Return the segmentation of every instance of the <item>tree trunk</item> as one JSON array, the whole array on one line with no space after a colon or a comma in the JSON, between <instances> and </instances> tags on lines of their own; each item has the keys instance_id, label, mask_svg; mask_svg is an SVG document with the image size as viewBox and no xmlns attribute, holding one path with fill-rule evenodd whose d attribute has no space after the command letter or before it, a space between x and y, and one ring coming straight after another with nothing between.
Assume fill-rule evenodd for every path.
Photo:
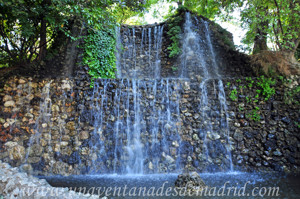
<instances>
[{"instance_id":1,"label":"tree trunk","mask_svg":"<svg viewBox=\"0 0 300 199\"><path fill-rule=\"evenodd\" d=\"M40 47L39 55L38 59L39 61L43 59L46 54L47 47L46 42L47 44L46 28L47 28L46 24L46 20L43 18L41 21L40 38L40 43L39 47Z\"/></svg>"},{"instance_id":2,"label":"tree trunk","mask_svg":"<svg viewBox=\"0 0 300 199\"><path fill-rule=\"evenodd\" d=\"M265 30L265 27L268 26L268 22L266 21L262 21L257 28L257 34L254 39L253 55L259 53L264 50L268 50L267 41L267 34Z\"/></svg>"},{"instance_id":3,"label":"tree trunk","mask_svg":"<svg viewBox=\"0 0 300 199\"><path fill-rule=\"evenodd\" d=\"M39 53L38 58L39 61L43 59L45 57L47 49L47 20L45 19L45 15L42 14L40 17L41 22L40 35ZM47 7L50 6L51 2L51 0L43 0L41 4L45 12L47 11Z\"/></svg>"}]
</instances>

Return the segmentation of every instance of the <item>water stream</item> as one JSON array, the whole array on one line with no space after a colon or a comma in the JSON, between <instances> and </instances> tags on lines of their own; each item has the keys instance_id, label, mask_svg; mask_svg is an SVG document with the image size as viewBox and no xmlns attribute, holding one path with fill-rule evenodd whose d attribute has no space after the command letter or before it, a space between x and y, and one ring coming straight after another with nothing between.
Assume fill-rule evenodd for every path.
<instances>
[{"instance_id":1,"label":"water stream","mask_svg":"<svg viewBox=\"0 0 300 199\"><path fill-rule=\"evenodd\" d=\"M233 167L231 155L229 134L228 117L225 92L221 77L219 74L219 68L217 63L216 56L213 46L208 22L203 20L202 20L200 24L197 18L192 18L190 13L186 12L184 28L183 42L181 60L182 65L181 74L182 77L189 77L189 71L195 70L199 70L200 74L203 79L199 86L200 94L200 99L199 109L203 122L202 128L199 129L199 133L200 137L204 137L204 142L203 147L204 151L203 155L206 155L202 158L206 161L206 170L212 172L216 171L215 165L221 164L221 156L226 156L228 162L221 166L225 171L228 170L233 171ZM216 80L218 105L214 105L213 101L208 98L211 82ZM196 31L196 27L203 27L205 38L204 38ZM223 137L226 141L225 145L218 139ZM216 92L215 88L215 84L213 84L214 92ZM212 119L211 115L218 115ZM217 106L217 110L213 107L213 106Z\"/></svg>"},{"instance_id":2,"label":"water stream","mask_svg":"<svg viewBox=\"0 0 300 199\"><path fill-rule=\"evenodd\" d=\"M91 94L86 97L92 100L87 104L81 104L79 121L67 121L72 128L83 127L78 133L83 134L91 130L91 137L80 140L82 149L75 154L61 155L60 147L65 147L69 145L64 127L66 123L63 117L68 108L66 104L67 94L63 91L58 98L63 105L60 110L55 110L59 107L52 106L50 98L50 82L46 84L43 91L39 117L36 123L36 134L29 139L29 147L39 143L42 132L46 135L43 125L55 117L59 135L50 135L58 138L55 142L50 144L56 160L67 160L80 165L80 173L97 174L136 174L179 173L186 169L186 165L189 164L204 172L233 171L229 133L227 106L224 88L219 71L218 63L208 22L192 17L190 13L186 13L182 42L182 54L179 60L181 64L181 73L178 77L166 78L161 78L161 57L164 26L130 27L116 28L117 36L117 80L96 80ZM184 102L190 100L188 94L183 95L187 85L196 86L199 103L190 108L194 109L196 114L184 113ZM182 131L185 120L191 116L196 119L188 131ZM195 85L195 74L203 80ZM26 163L29 158L30 148L26 156ZM86 157L85 161L80 160L80 155ZM85 122L92 127L84 127ZM197 154L198 158L192 155Z\"/></svg>"},{"instance_id":3,"label":"water stream","mask_svg":"<svg viewBox=\"0 0 300 199\"><path fill-rule=\"evenodd\" d=\"M183 170L184 161L192 161L191 157L183 155L197 149L184 143L180 134L182 122L180 103L182 98L181 93L183 82L188 81L195 72L203 79L199 86L199 113L201 113L199 120L202 124L198 131L198 137L203 138L202 155L202 170L211 172L222 171L233 171L231 156L226 99L223 85L217 63L208 23L204 21L199 22L196 18L192 18L190 13L186 13L182 45L182 53L180 57L181 67L181 74L176 79L160 78L163 26L156 26L145 28L128 27L123 29L117 28L118 35L117 50L118 85L114 85L110 80L95 83L92 99L96 101L91 112L95 127L92 151L92 165L89 173L143 174L152 173L179 172ZM204 35L196 31L197 27L203 27ZM213 91L217 101L208 97ZM146 74L144 70L150 71ZM211 89L212 84L214 89Z\"/></svg>"}]
</instances>

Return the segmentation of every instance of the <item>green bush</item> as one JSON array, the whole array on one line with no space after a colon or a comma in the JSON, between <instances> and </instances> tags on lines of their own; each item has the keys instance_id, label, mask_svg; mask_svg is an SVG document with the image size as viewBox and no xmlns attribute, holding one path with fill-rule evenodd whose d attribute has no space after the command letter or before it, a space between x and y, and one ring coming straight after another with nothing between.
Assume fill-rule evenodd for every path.
<instances>
[{"instance_id":1,"label":"green bush","mask_svg":"<svg viewBox=\"0 0 300 199\"><path fill-rule=\"evenodd\" d=\"M266 101L275 94L275 88L271 86L275 85L276 81L271 78L267 78L263 76L260 76L257 80L257 86L261 89L257 89L256 92L261 95L264 96L264 100Z\"/></svg>"},{"instance_id":2,"label":"green bush","mask_svg":"<svg viewBox=\"0 0 300 199\"><path fill-rule=\"evenodd\" d=\"M116 58L115 54L116 48L116 39L115 30L112 28L104 28L100 30L89 30L89 34L85 37L84 52L83 63L89 66L89 75L91 76L92 82L91 87L95 79L100 78L115 78L116 64Z\"/></svg>"},{"instance_id":3,"label":"green bush","mask_svg":"<svg viewBox=\"0 0 300 199\"><path fill-rule=\"evenodd\" d=\"M168 22L168 30L167 34L169 37L171 41L171 43L169 47L167 48L169 52L169 57L172 58L178 56L181 52L180 45L180 41L182 32L181 25L184 19L181 15L184 13L178 9L176 14L173 16L171 16Z\"/></svg>"},{"instance_id":4,"label":"green bush","mask_svg":"<svg viewBox=\"0 0 300 199\"><path fill-rule=\"evenodd\" d=\"M236 101L238 97L237 95L238 93L236 89L233 89L230 94L230 96L229 96L232 101Z\"/></svg>"}]
</instances>

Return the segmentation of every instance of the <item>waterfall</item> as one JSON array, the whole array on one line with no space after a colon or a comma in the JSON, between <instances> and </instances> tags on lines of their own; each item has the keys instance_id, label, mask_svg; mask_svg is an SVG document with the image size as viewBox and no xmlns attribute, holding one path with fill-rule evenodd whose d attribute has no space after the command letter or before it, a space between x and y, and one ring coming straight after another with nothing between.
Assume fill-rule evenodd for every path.
<instances>
[{"instance_id":1,"label":"waterfall","mask_svg":"<svg viewBox=\"0 0 300 199\"><path fill-rule=\"evenodd\" d=\"M184 26L183 44L182 48L181 63L181 77L191 77L190 71L195 69L199 69L203 79L199 86L200 94L200 98L199 111L201 112L202 120L202 125L199 130L199 135L203 137L204 141L203 147L204 151L202 159L205 163L206 171L217 171L215 164L216 165L225 164L220 166L222 170L233 170L230 148L231 148L230 144L227 107L224 87L218 71L219 69L216 58L216 56L211 39L211 35L207 21L202 20L201 25L196 17L194 19L196 25L202 27L204 26L204 39L195 29L194 24L190 13L186 12L186 20ZM218 100L219 105L215 105L220 109L217 112L213 111L213 103L209 96L208 90L210 83L215 81L215 78L217 80ZM212 115L218 115L219 122L213 121ZM221 159L224 155L228 162L222 163ZM224 145L219 140L225 138L226 144ZM220 130L216 131L217 128L214 126L218 126ZM217 163L212 161L217 158Z\"/></svg>"},{"instance_id":2,"label":"waterfall","mask_svg":"<svg viewBox=\"0 0 300 199\"><path fill-rule=\"evenodd\" d=\"M169 172L174 172L180 170L179 145L181 141L179 134L180 128L180 107L180 85L172 80L164 79L158 80L120 79L118 80L107 80L100 82L95 82L93 94L94 103L90 109L89 116L93 124L94 128L90 156L92 161L92 165L88 172L91 173L99 173L138 174Z\"/></svg>"},{"instance_id":3,"label":"waterfall","mask_svg":"<svg viewBox=\"0 0 300 199\"><path fill-rule=\"evenodd\" d=\"M43 129L47 127L43 126L48 123L50 120L52 114L52 109L53 109L54 113L55 111L52 107L52 103L50 97L50 84L53 82L51 81L47 83L46 83L42 90L42 94L40 104L39 116L35 122L35 128L34 126L35 131L31 137L30 137L28 145L29 147L27 151L25 159L25 163L29 163L30 161L30 156L35 156L35 153L37 153L37 148L40 144L40 140L42 136L42 132L43 133L47 134L49 132L43 132ZM50 140L47 141L50 142Z\"/></svg>"},{"instance_id":4,"label":"waterfall","mask_svg":"<svg viewBox=\"0 0 300 199\"><path fill-rule=\"evenodd\" d=\"M221 112L220 112L222 120L221 125L223 128L224 135L227 137L227 143L226 152L227 158L229 161L229 170L232 171L233 171L233 166L232 162L231 149L230 138L229 134L228 115L227 109L226 98L223 83L221 79L220 78L219 72L218 72L219 67L216 60L216 56L211 40L211 35L208 23L207 21L204 21L205 29L206 30L205 33L207 41L207 44L209 47L212 58L213 66L215 71L217 71L216 73L216 77L218 78L219 97L219 101L221 106ZM222 117L223 115L223 119Z\"/></svg>"},{"instance_id":5,"label":"waterfall","mask_svg":"<svg viewBox=\"0 0 300 199\"><path fill-rule=\"evenodd\" d=\"M95 103L88 109L90 120L94 126L93 137L90 142L92 166L88 169L88 173L140 174L174 172L178 172L183 169L184 164L193 162L193 151L198 150L194 145L189 145L181 130L182 121L185 117L182 113L182 88L198 75L202 78L202 82L198 85L199 104L196 108L200 115L196 117L198 128L194 123L192 131L198 133L198 137L203 140L202 152L199 156L200 162L203 171L218 171L233 170L231 161L227 106L224 89L221 77L218 72L217 56L214 50L208 24L204 21L199 22L197 18L193 18L190 13L186 13L182 44L182 53L180 57L181 72L179 77L171 79L161 77L161 57L164 26L132 27L117 28L117 80L109 80L95 81L92 98Z\"/></svg>"},{"instance_id":6,"label":"waterfall","mask_svg":"<svg viewBox=\"0 0 300 199\"><path fill-rule=\"evenodd\" d=\"M117 51L116 55L117 59L117 78L133 78L137 79L150 78L158 79L161 75L161 62L162 40L164 26L162 25L160 26L155 26L146 28L142 28L126 27L122 31L117 27Z\"/></svg>"},{"instance_id":7,"label":"waterfall","mask_svg":"<svg viewBox=\"0 0 300 199\"><path fill-rule=\"evenodd\" d=\"M194 25L193 25L190 13L186 13L186 20L184 25L184 29L182 45L182 53L180 57L181 67L181 75L179 75L183 78L190 78L195 74L201 74L202 77L207 78L209 77L209 75L205 57L204 50L200 44L204 42L203 41L199 34L195 31L192 29L195 29Z\"/></svg>"}]
</instances>

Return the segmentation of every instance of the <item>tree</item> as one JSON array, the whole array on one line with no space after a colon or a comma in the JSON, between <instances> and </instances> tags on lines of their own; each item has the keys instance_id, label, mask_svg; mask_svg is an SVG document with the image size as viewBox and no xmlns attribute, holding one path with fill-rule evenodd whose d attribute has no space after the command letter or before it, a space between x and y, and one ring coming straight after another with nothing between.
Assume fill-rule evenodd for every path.
<instances>
[{"instance_id":1,"label":"tree","mask_svg":"<svg viewBox=\"0 0 300 199\"><path fill-rule=\"evenodd\" d=\"M59 32L63 32L70 37L70 29L69 24L76 19L85 24L87 28L99 29L108 25L111 25L110 21L121 22L125 19L140 12L144 11L157 1L155 0L148 1L142 0L135 1L133 0L108 0L104 1L96 0L79 0L75 1L65 0L6 0L0 2L0 47L2 51L0 57L2 63L8 62L12 65L26 65L35 61L39 61L43 60L55 37Z\"/></svg>"},{"instance_id":2,"label":"tree","mask_svg":"<svg viewBox=\"0 0 300 199\"><path fill-rule=\"evenodd\" d=\"M183 6L189 10L194 12L211 19L215 18L216 15L220 13L221 3L221 1L209 0L167 0L167 2L177 2L178 6Z\"/></svg>"},{"instance_id":3,"label":"tree","mask_svg":"<svg viewBox=\"0 0 300 199\"><path fill-rule=\"evenodd\" d=\"M247 1L231 0L227 0L222 2L222 7L229 12L237 8L241 8L242 23L244 28L249 29L244 40L245 44L254 44L253 53L258 53L263 50L267 50L267 40L276 44L279 51L285 52L293 56L299 44L299 38L300 34L299 30L300 12L300 8L299 1L293 0L257 0Z\"/></svg>"},{"instance_id":4,"label":"tree","mask_svg":"<svg viewBox=\"0 0 300 199\"><path fill-rule=\"evenodd\" d=\"M253 0L249 1L237 0L216 0L218 1L210 0L168 0L168 2L176 2L192 11L211 19L213 19L217 16L220 16L223 10L228 14L232 13L235 9L241 9L241 17L242 27L248 30L245 38L244 39L244 43L250 46L253 46L253 53L258 53L264 50L268 50L267 43L270 42L276 44L278 50L293 55L299 45L299 39L300 33L299 28L300 14L300 2L296 0Z\"/></svg>"}]
</instances>

